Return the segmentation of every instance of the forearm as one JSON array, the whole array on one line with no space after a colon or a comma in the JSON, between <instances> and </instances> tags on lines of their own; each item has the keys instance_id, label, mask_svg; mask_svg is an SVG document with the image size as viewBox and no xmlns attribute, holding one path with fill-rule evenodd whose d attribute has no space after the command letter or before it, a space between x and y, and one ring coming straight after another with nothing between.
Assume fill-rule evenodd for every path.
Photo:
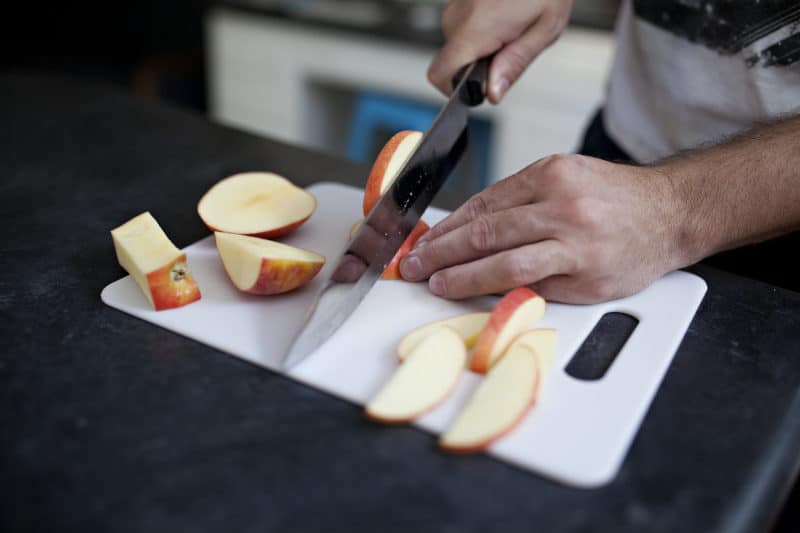
<instances>
[{"instance_id":1,"label":"forearm","mask_svg":"<svg viewBox=\"0 0 800 533\"><path fill-rule=\"evenodd\" d=\"M680 205L679 212L675 218L677 239L683 254L682 262L688 265L721 251L761 241L794 231L800 230L800 115L766 126L757 128L721 144L670 159L653 167L668 178Z\"/></svg>"}]
</instances>

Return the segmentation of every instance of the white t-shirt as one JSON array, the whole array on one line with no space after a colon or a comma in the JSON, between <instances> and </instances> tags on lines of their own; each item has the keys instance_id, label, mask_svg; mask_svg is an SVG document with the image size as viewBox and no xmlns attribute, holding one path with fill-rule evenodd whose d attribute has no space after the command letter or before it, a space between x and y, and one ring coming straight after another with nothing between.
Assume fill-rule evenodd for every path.
<instances>
[{"instance_id":1,"label":"white t-shirt","mask_svg":"<svg viewBox=\"0 0 800 533\"><path fill-rule=\"evenodd\" d=\"M636 161L645 163L674 154L679 151L715 141L782 116L800 113L800 1L796 0L624 0L617 23L617 49L609 84L604 120L609 136Z\"/></svg>"}]
</instances>

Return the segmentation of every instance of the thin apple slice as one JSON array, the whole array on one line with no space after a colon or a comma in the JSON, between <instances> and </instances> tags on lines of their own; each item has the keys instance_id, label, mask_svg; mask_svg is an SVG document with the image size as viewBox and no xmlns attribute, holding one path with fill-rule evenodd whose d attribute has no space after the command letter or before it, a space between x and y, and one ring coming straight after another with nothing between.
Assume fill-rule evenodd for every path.
<instances>
[{"instance_id":1,"label":"thin apple slice","mask_svg":"<svg viewBox=\"0 0 800 533\"><path fill-rule=\"evenodd\" d=\"M431 228L424 221L420 220L406 239L388 264L381 276L380 279L385 280L403 280L399 268L400 263L405 256L411 249L419 238ZM360 219L351 226L349 233L349 238L352 239L362 224L365 219Z\"/></svg>"},{"instance_id":2,"label":"thin apple slice","mask_svg":"<svg viewBox=\"0 0 800 533\"><path fill-rule=\"evenodd\" d=\"M385 280L403 280L402 276L400 272L400 264L402 260L411 250L418 239L427 232L431 228L422 220L420 220L403 243L391 260L382 274L380 279Z\"/></svg>"},{"instance_id":3,"label":"thin apple slice","mask_svg":"<svg viewBox=\"0 0 800 533\"><path fill-rule=\"evenodd\" d=\"M374 162L367 181L363 202L363 212L364 216L368 215L381 195L385 192L397 177L400 171L416 148L423 136L422 132L406 130L397 133L386 143L379 153Z\"/></svg>"},{"instance_id":4,"label":"thin apple slice","mask_svg":"<svg viewBox=\"0 0 800 533\"><path fill-rule=\"evenodd\" d=\"M445 326L430 332L410 353L366 408L366 415L373 420L384 423L402 423L411 421L434 408L447 397L458 381L466 361L466 349L459 335Z\"/></svg>"},{"instance_id":5,"label":"thin apple slice","mask_svg":"<svg viewBox=\"0 0 800 533\"><path fill-rule=\"evenodd\" d=\"M544 315L546 305L544 299L532 290L526 287L519 287L506 294L495 307L488 322L479 335L470 363L470 369L479 373L486 373L497 361L517 335L528 329Z\"/></svg>"},{"instance_id":6,"label":"thin apple slice","mask_svg":"<svg viewBox=\"0 0 800 533\"><path fill-rule=\"evenodd\" d=\"M250 172L233 175L218 182L199 201L197 209L199 215L210 230L267 238L274 238L288 233L298 227L311 217L316 208L316 200L314 196L293 184L285 178L272 173Z\"/></svg>"},{"instance_id":7,"label":"thin apple slice","mask_svg":"<svg viewBox=\"0 0 800 533\"><path fill-rule=\"evenodd\" d=\"M447 327L455 331L459 336L464 344L466 349L471 349L475 344L480 332L484 327L488 321L490 316L490 312L476 312L461 315L440 320L426 324L415 329L408 333L399 343L397 347L397 353L400 360L404 360L424 338L437 329L441 327Z\"/></svg>"},{"instance_id":8,"label":"thin apple slice","mask_svg":"<svg viewBox=\"0 0 800 533\"><path fill-rule=\"evenodd\" d=\"M472 453L480 451L510 432L523 420L539 395L546 370L550 367L555 352L556 331L552 329L531 330L519 336L480 384L466 405L439 441L440 447L447 451L457 453Z\"/></svg>"},{"instance_id":9,"label":"thin apple slice","mask_svg":"<svg viewBox=\"0 0 800 533\"><path fill-rule=\"evenodd\" d=\"M309 282L321 269L325 262L325 258L317 253L261 238L221 232L215 232L216 245L225 269L234 285L241 291L253 294L267 295L284 293L295 289Z\"/></svg>"},{"instance_id":10,"label":"thin apple slice","mask_svg":"<svg viewBox=\"0 0 800 533\"><path fill-rule=\"evenodd\" d=\"M184 306L201 298L200 290L188 267L185 254L172 243L154 218L149 212L144 212L111 231L112 238L119 264L130 274L145 295L152 307L157 311Z\"/></svg>"}]
</instances>

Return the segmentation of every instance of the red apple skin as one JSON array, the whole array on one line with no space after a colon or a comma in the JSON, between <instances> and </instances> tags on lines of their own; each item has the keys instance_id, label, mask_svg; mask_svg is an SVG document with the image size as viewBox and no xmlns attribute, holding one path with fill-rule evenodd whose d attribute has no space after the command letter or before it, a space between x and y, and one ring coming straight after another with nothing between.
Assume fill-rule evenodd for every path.
<instances>
[{"instance_id":1,"label":"red apple skin","mask_svg":"<svg viewBox=\"0 0 800 533\"><path fill-rule=\"evenodd\" d=\"M154 307L156 311L180 307L201 299L201 294L197 282L186 266L186 255L182 254L168 265L147 274L147 281L150 289Z\"/></svg>"},{"instance_id":2,"label":"red apple skin","mask_svg":"<svg viewBox=\"0 0 800 533\"><path fill-rule=\"evenodd\" d=\"M279 294L291 291L306 284L322 269L324 263L299 263L294 261L279 259L266 259L262 259L260 272L255 284L245 292L258 295L268 295Z\"/></svg>"},{"instance_id":3,"label":"red apple skin","mask_svg":"<svg viewBox=\"0 0 800 533\"><path fill-rule=\"evenodd\" d=\"M476 343L470 363L469 369L484 375L489 369L491 352L498 336L510 317L521 304L532 298L541 297L528 287L519 287L507 293L495 307L486 325L480 334Z\"/></svg>"},{"instance_id":4,"label":"red apple skin","mask_svg":"<svg viewBox=\"0 0 800 533\"><path fill-rule=\"evenodd\" d=\"M364 216L368 215L381 195L381 186L383 182L386 171L393 156L399 146L408 135L420 134L419 132L411 130L404 130L395 134L384 146L379 153L374 162L368 178L363 199L363 212Z\"/></svg>"},{"instance_id":5,"label":"red apple skin","mask_svg":"<svg viewBox=\"0 0 800 533\"><path fill-rule=\"evenodd\" d=\"M499 440L514 430L526 417L531 408L535 406L541 382L541 369L537 369L536 383L531 389L531 395L527 407L521 410L517 418L505 429L501 432L483 441L478 442L469 446L453 446L440 443L440 448L448 453L466 455L482 452L493 443Z\"/></svg>"},{"instance_id":6,"label":"red apple skin","mask_svg":"<svg viewBox=\"0 0 800 533\"><path fill-rule=\"evenodd\" d=\"M399 280L403 279L401 275L399 266L401 261L410 251L418 239L430 229L427 223L421 220L417 224L391 260L379 279L386 280Z\"/></svg>"},{"instance_id":7,"label":"red apple skin","mask_svg":"<svg viewBox=\"0 0 800 533\"><path fill-rule=\"evenodd\" d=\"M244 235L267 239L271 239L285 235L295 230L307 221L313 214L316 209L316 205L313 212L306 217L290 224L279 228L275 228L267 231L254 233L241 233ZM212 225L206 224L209 229L213 232L221 231L222 232L230 232L230 231L217 228Z\"/></svg>"}]
</instances>

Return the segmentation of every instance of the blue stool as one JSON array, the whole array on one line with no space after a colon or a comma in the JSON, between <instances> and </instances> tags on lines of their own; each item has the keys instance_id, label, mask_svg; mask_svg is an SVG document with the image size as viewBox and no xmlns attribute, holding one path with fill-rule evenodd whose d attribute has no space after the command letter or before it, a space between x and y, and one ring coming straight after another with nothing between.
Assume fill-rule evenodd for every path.
<instances>
[{"instance_id":1,"label":"blue stool","mask_svg":"<svg viewBox=\"0 0 800 533\"><path fill-rule=\"evenodd\" d=\"M439 109L435 106L408 100L370 91L357 94L347 147L347 157L353 160L368 163L375 156L372 152L372 143L377 131L384 130L392 133L403 130L426 131L435 119ZM476 179L473 185L475 191L482 189L488 183L489 161L490 157L489 150L490 125L487 121L470 119L470 142ZM452 188L453 182L446 183L445 188Z\"/></svg>"}]
</instances>

